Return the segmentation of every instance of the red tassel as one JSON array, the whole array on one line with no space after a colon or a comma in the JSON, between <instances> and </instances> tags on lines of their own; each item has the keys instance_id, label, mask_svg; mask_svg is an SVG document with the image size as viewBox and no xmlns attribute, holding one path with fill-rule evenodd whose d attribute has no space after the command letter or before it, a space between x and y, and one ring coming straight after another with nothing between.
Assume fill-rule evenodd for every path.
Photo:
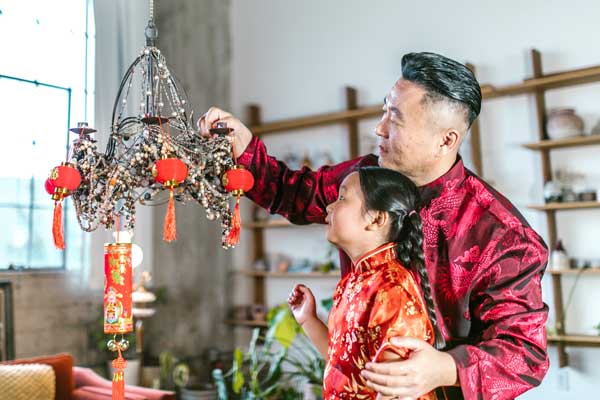
<instances>
[{"instance_id":1,"label":"red tassel","mask_svg":"<svg viewBox=\"0 0 600 400\"><path fill-rule=\"evenodd\" d=\"M53 224L52 231L53 235L54 243L57 249L65 250L63 226L62 215L62 201L55 201L53 219Z\"/></svg>"},{"instance_id":2,"label":"red tassel","mask_svg":"<svg viewBox=\"0 0 600 400\"><path fill-rule=\"evenodd\" d=\"M175 215L174 198L173 187L170 190L170 197L166 215L165 218L164 224L163 239L168 242L176 240L176 226Z\"/></svg>"},{"instance_id":3,"label":"red tassel","mask_svg":"<svg viewBox=\"0 0 600 400\"><path fill-rule=\"evenodd\" d=\"M113 376L112 387L112 400L125 400L125 389L124 374L124 370L127 364L127 362L122 356L120 348L118 351L118 358L112 361L112 366L114 370Z\"/></svg>"},{"instance_id":4,"label":"red tassel","mask_svg":"<svg viewBox=\"0 0 600 400\"><path fill-rule=\"evenodd\" d=\"M239 242L239 240L241 229L240 201L240 196L237 196L236 204L232 218L231 229L228 235L226 240L227 244L233 247Z\"/></svg>"}]
</instances>

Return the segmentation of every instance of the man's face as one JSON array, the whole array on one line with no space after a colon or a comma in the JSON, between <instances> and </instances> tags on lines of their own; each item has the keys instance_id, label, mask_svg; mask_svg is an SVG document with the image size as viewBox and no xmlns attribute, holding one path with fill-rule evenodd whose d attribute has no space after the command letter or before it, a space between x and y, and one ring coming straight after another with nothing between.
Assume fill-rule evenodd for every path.
<instances>
[{"instance_id":1,"label":"man's face","mask_svg":"<svg viewBox=\"0 0 600 400\"><path fill-rule=\"evenodd\" d=\"M436 129L430 118L430 111L428 105L422 101L426 91L418 85L403 79L399 79L386 97L383 109L384 113L380 121L375 128L375 133L379 138L379 166L393 169L413 178L421 175L430 169L438 157L438 147Z\"/></svg>"}]
</instances>

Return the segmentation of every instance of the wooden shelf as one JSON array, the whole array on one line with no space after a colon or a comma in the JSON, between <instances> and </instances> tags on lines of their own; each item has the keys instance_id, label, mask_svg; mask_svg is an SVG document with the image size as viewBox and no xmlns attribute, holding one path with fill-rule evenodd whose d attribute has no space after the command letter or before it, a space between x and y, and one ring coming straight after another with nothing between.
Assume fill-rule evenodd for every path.
<instances>
[{"instance_id":1,"label":"wooden shelf","mask_svg":"<svg viewBox=\"0 0 600 400\"><path fill-rule=\"evenodd\" d=\"M549 335L547 339L549 344L562 344L570 346L593 347L600 347L600 336L586 335Z\"/></svg>"},{"instance_id":2,"label":"wooden shelf","mask_svg":"<svg viewBox=\"0 0 600 400\"><path fill-rule=\"evenodd\" d=\"M287 220L282 220L277 219L277 220L256 221L252 221L242 224L242 227L250 229L275 228L279 228L290 227L295 226Z\"/></svg>"},{"instance_id":3,"label":"wooden shelf","mask_svg":"<svg viewBox=\"0 0 600 400\"><path fill-rule=\"evenodd\" d=\"M268 323L266 321L252 320L226 320L225 323L229 325L241 326L254 327L268 327Z\"/></svg>"},{"instance_id":4,"label":"wooden shelf","mask_svg":"<svg viewBox=\"0 0 600 400\"><path fill-rule=\"evenodd\" d=\"M250 276L267 277L271 277L286 278L290 277L299 278L327 278L340 277L340 270L335 270L332 272L325 273L317 272L304 272L300 273L288 272L282 272L260 271L245 269L243 269L238 272Z\"/></svg>"},{"instance_id":5,"label":"wooden shelf","mask_svg":"<svg viewBox=\"0 0 600 400\"><path fill-rule=\"evenodd\" d=\"M291 227L298 228L307 227L324 226L324 224L311 224L301 225L293 224L287 220L283 219L274 219L276 220L256 221L252 221L242 224L242 227L250 229L278 228L287 228Z\"/></svg>"},{"instance_id":6,"label":"wooden shelf","mask_svg":"<svg viewBox=\"0 0 600 400\"><path fill-rule=\"evenodd\" d=\"M594 268L578 269L580 268L575 269L559 270L547 270L553 275L576 275L580 273L583 275L600 275L600 267L592 267Z\"/></svg>"},{"instance_id":7,"label":"wooden shelf","mask_svg":"<svg viewBox=\"0 0 600 400\"><path fill-rule=\"evenodd\" d=\"M600 66L585 68L544 75L535 78L527 79L520 83L498 87L488 84L481 85L481 91L484 99L489 99L531 93L541 90L558 88L600 81ZM382 113L382 104L360 107L354 109L334 112L305 117L277 121L253 125L249 129L256 135L260 135L306 128L347 122L355 120L379 117Z\"/></svg>"},{"instance_id":8,"label":"wooden shelf","mask_svg":"<svg viewBox=\"0 0 600 400\"><path fill-rule=\"evenodd\" d=\"M382 114L382 110L383 104L379 105L367 106L354 109L321 114L305 117L277 121L249 127L255 135L261 135L286 131L309 128L309 127L329 125L339 123L348 122L354 120L378 117Z\"/></svg>"},{"instance_id":9,"label":"wooden shelf","mask_svg":"<svg viewBox=\"0 0 600 400\"><path fill-rule=\"evenodd\" d=\"M556 140L546 140L534 143L525 144L522 146L532 150L545 150L562 148L575 147L594 145L600 144L600 135L596 134L594 135L580 136Z\"/></svg>"},{"instance_id":10,"label":"wooden shelf","mask_svg":"<svg viewBox=\"0 0 600 400\"><path fill-rule=\"evenodd\" d=\"M553 211L568 210L589 209L600 208L600 202L596 201L589 201L585 202L575 202L553 203L549 203L542 205L529 205L526 207L533 209L541 211Z\"/></svg>"},{"instance_id":11,"label":"wooden shelf","mask_svg":"<svg viewBox=\"0 0 600 400\"><path fill-rule=\"evenodd\" d=\"M498 87L491 85L482 85L481 88L483 99L489 99L506 96L510 96L536 92L542 90L553 89L595 82L600 81L600 66L585 68L567 71L551 74L547 74L537 77L525 80L521 83Z\"/></svg>"}]
</instances>

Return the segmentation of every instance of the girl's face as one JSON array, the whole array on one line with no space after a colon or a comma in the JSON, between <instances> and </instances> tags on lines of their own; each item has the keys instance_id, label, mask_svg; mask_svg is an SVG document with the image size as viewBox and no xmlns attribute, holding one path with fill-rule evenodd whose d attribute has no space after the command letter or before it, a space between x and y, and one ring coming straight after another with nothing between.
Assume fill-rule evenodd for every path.
<instances>
[{"instance_id":1,"label":"girl's face","mask_svg":"<svg viewBox=\"0 0 600 400\"><path fill-rule=\"evenodd\" d=\"M360 185L359 176L357 172L353 172L345 178L340 187L338 197L336 201L327 206L327 216L325 221L327 222L326 237L328 241L350 254L357 246L363 244L365 240L366 228L369 224L371 219L365 205L364 197Z\"/></svg>"}]
</instances>

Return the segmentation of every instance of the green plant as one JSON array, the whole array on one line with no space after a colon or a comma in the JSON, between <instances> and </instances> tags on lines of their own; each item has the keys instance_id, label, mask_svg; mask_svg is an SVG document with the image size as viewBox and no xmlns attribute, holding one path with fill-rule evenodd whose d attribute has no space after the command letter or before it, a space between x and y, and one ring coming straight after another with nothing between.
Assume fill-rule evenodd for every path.
<instances>
[{"instance_id":1,"label":"green plant","mask_svg":"<svg viewBox=\"0 0 600 400\"><path fill-rule=\"evenodd\" d=\"M186 386L189 380L190 370L189 366L175 357L170 351L164 351L159 354L160 380L160 388L171 390L176 388L180 389Z\"/></svg>"},{"instance_id":2,"label":"green plant","mask_svg":"<svg viewBox=\"0 0 600 400\"><path fill-rule=\"evenodd\" d=\"M226 373L218 369L213 371L213 376L219 392L219 400L240 399L297 399L300 395L291 385L296 380L307 380L310 384L321 385L325 365L325 361L312 345L300 326L294 318L286 305L281 305L270 310L267 316L269 327L264 337L260 336L259 328L254 329L248 352L244 353L239 348L235 349L232 368ZM273 349L275 342L282 347L278 350ZM264 340L264 344L259 348L258 343L259 339ZM284 371L284 364L288 365L292 368Z\"/></svg>"},{"instance_id":3,"label":"green plant","mask_svg":"<svg viewBox=\"0 0 600 400\"><path fill-rule=\"evenodd\" d=\"M285 347L278 351L272 351L273 337L268 335L264 338L265 344L258 349L257 344L261 331L257 327L253 332L248 351L244 353L239 347L234 350L233 367L225 374L219 369L213 370L213 376L218 388L219 400L238 399L248 400L261 399L276 399L284 389L282 382L283 375L282 370L282 363L287 351Z\"/></svg>"}]
</instances>

